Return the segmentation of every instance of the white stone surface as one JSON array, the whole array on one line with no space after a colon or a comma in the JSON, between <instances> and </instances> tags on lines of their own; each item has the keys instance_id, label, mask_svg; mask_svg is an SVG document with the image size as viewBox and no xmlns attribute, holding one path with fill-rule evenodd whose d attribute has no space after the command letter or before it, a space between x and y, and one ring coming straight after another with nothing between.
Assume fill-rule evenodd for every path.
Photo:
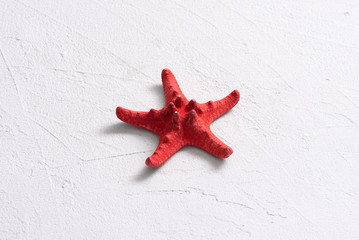
<instances>
[{"instance_id":1,"label":"white stone surface","mask_svg":"<svg viewBox=\"0 0 359 240\"><path fill-rule=\"evenodd\" d=\"M301 239L359 239L359 4L358 0L274 1L120 1L108 0L96 1L0 0L0 239ZM220 99L236 88L241 92L241 100L235 108L212 124L212 131L235 150L232 156L223 162L196 148L186 147L176 154L161 168L153 170L145 166L145 159L156 149L158 138L154 134L122 123L115 117L115 107L120 106L136 110L160 109L165 102L159 73L166 67L173 71L185 95L200 102Z\"/></svg>"}]
</instances>

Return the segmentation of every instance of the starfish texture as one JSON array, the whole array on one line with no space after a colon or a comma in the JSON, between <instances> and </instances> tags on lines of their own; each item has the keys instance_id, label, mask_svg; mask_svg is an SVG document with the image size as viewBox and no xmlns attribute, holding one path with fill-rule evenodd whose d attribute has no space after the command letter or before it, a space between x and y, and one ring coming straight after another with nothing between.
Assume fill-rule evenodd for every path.
<instances>
[{"instance_id":1,"label":"starfish texture","mask_svg":"<svg viewBox=\"0 0 359 240\"><path fill-rule=\"evenodd\" d=\"M216 137L210 130L210 124L216 119L231 109L238 103L240 96L238 90L232 91L229 95L222 99L217 101L210 101L201 104L192 99L189 102L182 92L172 72L168 69L162 70L162 80L165 96L165 107L160 110L152 109L148 112L129 110L121 107L117 107L116 114L119 119L134 126L139 127L155 132L159 137L159 144L153 155L147 158L146 164L151 167L158 167L165 163L171 156L184 146L191 145L198 147L219 158L228 158L233 152L233 150Z\"/></svg>"}]
</instances>

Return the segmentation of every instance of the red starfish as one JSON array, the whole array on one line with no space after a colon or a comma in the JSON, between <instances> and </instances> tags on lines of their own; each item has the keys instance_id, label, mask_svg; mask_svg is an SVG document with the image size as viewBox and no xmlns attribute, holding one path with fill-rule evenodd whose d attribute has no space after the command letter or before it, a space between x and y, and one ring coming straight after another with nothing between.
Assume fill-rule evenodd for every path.
<instances>
[{"instance_id":1,"label":"red starfish","mask_svg":"<svg viewBox=\"0 0 359 240\"><path fill-rule=\"evenodd\" d=\"M233 149L226 145L213 134L210 129L210 123L231 109L239 102L240 94L236 89L223 99L216 101L210 101L206 103L200 104L193 100L188 101L182 92L172 72L168 69L164 69L161 75L166 100L165 107L160 110L151 109L149 112L135 111L128 110L121 107L117 107L116 112L117 117L126 123L155 132L159 137L159 144L153 155L147 158L146 164L151 167L158 167L165 163L171 156L184 146L191 145L198 147L219 158L227 158L233 153Z\"/></svg>"}]
</instances>

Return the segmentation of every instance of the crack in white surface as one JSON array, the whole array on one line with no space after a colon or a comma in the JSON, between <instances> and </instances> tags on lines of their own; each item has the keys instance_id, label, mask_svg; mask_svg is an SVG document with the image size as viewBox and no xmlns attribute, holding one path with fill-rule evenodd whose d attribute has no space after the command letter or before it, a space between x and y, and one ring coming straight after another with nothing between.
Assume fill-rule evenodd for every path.
<instances>
[{"instance_id":1,"label":"crack in white surface","mask_svg":"<svg viewBox=\"0 0 359 240\"><path fill-rule=\"evenodd\" d=\"M168 190L156 190L146 191L144 192L148 193L171 194L200 194L200 195L214 199L216 202L221 203L233 205L237 205L246 209L250 210L254 210L254 208L240 202L226 200L222 200L217 197L217 195L208 193L198 188L186 188L188 189L180 190L172 190L174 189ZM127 194L131 196L137 195L141 195L143 193L138 193L136 194Z\"/></svg>"},{"instance_id":2,"label":"crack in white surface","mask_svg":"<svg viewBox=\"0 0 359 240\"><path fill-rule=\"evenodd\" d=\"M121 157L124 156L128 156L133 155L147 153L155 151L153 150L148 150L144 151L132 152L126 153L115 155L103 157L90 159L82 160L84 162L89 162L93 161L104 160L108 159Z\"/></svg>"}]
</instances>

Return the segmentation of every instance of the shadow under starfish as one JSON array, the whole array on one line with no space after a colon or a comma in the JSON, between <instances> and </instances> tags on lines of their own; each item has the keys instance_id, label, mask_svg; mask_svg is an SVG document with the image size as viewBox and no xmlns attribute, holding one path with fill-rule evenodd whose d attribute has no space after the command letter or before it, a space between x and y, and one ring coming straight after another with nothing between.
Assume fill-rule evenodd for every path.
<instances>
[{"instance_id":1,"label":"shadow under starfish","mask_svg":"<svg viewBox=\"0 0 359 240\"><path fill-rule=\"evenodd\" d=\"M158 167L165 163L171 156L184 146L192 145L202 149L219 158L228 158L233 152L233 150L216 137L210 129L210 124L215 120L231 109L238 103L240 96L238 90L232 91L229 95L222 99L217 101L210 101L206 103L198 103L193 99L189 101L182 92L172 72L168 69L164 69L161 74L165 97L165 107L159 110L152 109L148 112L140 111L133 111L121 107L117 107L116 114L119 119L134 126L146 129L156 133L159 137L159 144L153 155L147 158L146 164L151 167Z\"/></svg>"}]
</instances>

